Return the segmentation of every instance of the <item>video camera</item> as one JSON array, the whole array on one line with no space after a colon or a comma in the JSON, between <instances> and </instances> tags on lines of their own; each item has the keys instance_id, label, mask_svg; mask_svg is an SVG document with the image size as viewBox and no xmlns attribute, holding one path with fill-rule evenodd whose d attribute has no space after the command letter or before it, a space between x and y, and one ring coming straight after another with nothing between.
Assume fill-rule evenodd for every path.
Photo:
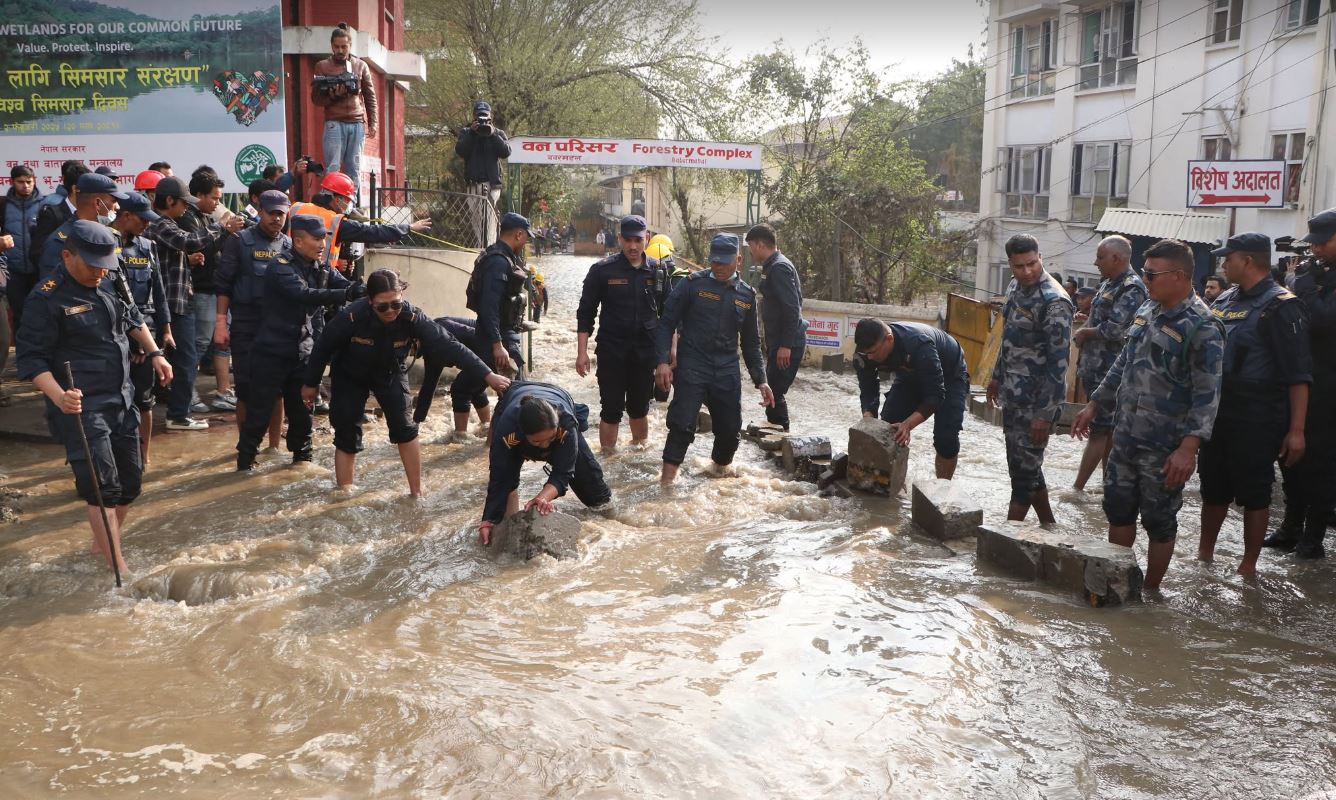
<instances>
[{"instance_id":1,"label":"video camera","mask_svg":"<svg viewBox=\"0 0 1336 800\"><path fill-rule=\"evenodd\" d=\"M491 113L486 111L480 111L475 113L475 120L477 124L476 132L482 136L491 136L494 132Z\"/></svg>"},{"instance_id":2,"label":"video camera","mask_svg":"<svg viewBox=\"0 0 1336 800\"><path fill-rule=\"evenodd\" d=\"M1277 237L1273 240L1274 246L1277 251L1291 253L1302 256L1308 256L1311 251L1311 244L1307 243L1292 236Z\"/></svg>"},{"instance_id":3,"label":"video camera","mask_svg":"<svg viewBox=\"0 0 1336 800\"><path fill-rule=\"evenodd\" d=\"M306 171L310 174L321 176L325 175L325 168L323 164L315 160L309 155L301 155L298 160L305 160L307 164Z\"/></svg>"},{"instance_id":4,"label":"video camera","mask_svg":"<svg viewBox=\"0 0 1336 800\"><path fill-rule=\"evenodd\" d=\"M360 84L358 78L351 72L345 72L338 75L316 75L313 80L315 88L327 94L333 94L336 88L343 87L348 95L355 95L360 92Z\"/></svg>"}]
</instances>

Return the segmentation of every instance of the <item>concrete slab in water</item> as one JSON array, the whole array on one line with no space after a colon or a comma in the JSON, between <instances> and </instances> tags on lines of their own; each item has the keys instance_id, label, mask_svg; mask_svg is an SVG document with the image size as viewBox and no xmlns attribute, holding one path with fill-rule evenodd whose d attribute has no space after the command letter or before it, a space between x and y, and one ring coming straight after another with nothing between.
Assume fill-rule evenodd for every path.
<instances>
[{"instance_id":1,"label":"concrete slab in water","mask_svg":"<svg viewBox=\"0 0 1336 800\"><path fill-rule=\"evenodd\" d=\"M912 493L912 519L925 533L939 540L943 540L973 536L983 521L982 507L959 484L948 480L932 479L914 482Z\"/></svg>"},{"instance_id":2,"label":"concrete slab in water","mask_svg":"<svg viewBox=\"0 0 1336 800\"><path fill-rule=\"evenodd\" d=\"M982 525L978 529L976 552L979 562L990 564L1018 577L1067 589L1079 595L1096 607L1141 601L1143 575L1132 549L1115 545L1097 537L1044 529L1034 523L1002 522Z\"/></svg>"}]
</instances>

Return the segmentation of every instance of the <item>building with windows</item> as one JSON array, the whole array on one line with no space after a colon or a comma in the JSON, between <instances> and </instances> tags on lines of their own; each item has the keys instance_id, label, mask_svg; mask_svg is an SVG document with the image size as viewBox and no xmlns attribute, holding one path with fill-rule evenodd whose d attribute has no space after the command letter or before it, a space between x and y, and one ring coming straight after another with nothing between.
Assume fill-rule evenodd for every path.
<instances>
[{"instance_id":1,"label":"building with windows","mask_svg":"<svg viewBox=\"0 0 1336 800\"><path fill-rule=\"evenodd\" d=\"M1137 256L1155 240L1172 236L1190 241L1199 252L1199 277L1212 268L1206 250L1232 231L1257 230L1275 236L1301 234L1308 215L1336 204L1331 116L1327 112L1328 90L1334 89L1332 12L1319 0L1091 0L1085 3L1044 0L990 0L981 210L982 226L976 276L981 294L1003 292L1010 278L1002 245L1014 233L1030 233L1039 239L1048 270L1075 277L1082 286L1098 283L1094 252L1102 235L1119 232L1132 238ZM1283 160L1285 177L1283 208L1188 208L1189 161Z\"/></svg>"}]
</instances>

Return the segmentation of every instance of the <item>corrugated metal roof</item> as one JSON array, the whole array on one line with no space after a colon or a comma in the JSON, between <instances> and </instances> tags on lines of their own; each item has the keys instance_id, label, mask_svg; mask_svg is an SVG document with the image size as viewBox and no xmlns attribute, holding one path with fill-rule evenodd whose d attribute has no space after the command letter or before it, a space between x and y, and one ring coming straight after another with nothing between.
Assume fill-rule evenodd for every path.
<instances>
[{"instance_id":1,"label":"corrugated metal roof","mask_svg":"<svg viewBox=\"0 0 1336 800\"><path fill-rule=\"evenodd\" d=\"M1212 244L1228 237L1228 217L1220 214L1132 209L1107 209L1095 229L1099 233L1160 238L1173 238L1192 243Z\"/></svg>"}]
</instances>

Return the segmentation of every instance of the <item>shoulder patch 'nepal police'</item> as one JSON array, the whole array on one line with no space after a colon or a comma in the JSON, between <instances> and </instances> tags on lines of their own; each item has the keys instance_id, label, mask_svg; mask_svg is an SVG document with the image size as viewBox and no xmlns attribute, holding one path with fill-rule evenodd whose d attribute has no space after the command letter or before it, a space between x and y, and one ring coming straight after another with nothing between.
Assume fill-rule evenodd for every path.
<instances>
[{"instance_id":1,"label":"shoulder patch 'nepal police'","mask_svg":"<svg viewBox=\"0 0 1336 800\"><path fill-rule=\"evenodd\" d=\"M735 304L740 308L746 310L751 308L752 304L744 301L740 299L735 299Z\"/></svg>"},{"instance_id":2,"label":"shoulder patch 'nepal police'","mask_svg":"<svg viewBox=\"0 0 1336 800\"><path fill-rule=\"evenodd\" d=\"M263 250L254 250L251 257L256 260L262 260L266 261L272 259L277 255L277 251Z\"/></svg>"},{"instance_id":3,"label":"shoulder patch 'nepal police'","mask_svg":"<svg viewBox=\"0 0 1336 800\"><path fill-rule=\"evenodd\" d=\"M92 310L92 304L87 303L79 305L67 307L63 310L65 315L70 316L84 313Z\"/></svg>"},{"instance_id":4,"label":"shoulder patch 'nepal police'","mask_svg":"<svg viewBox=\"0 0 1336 800\"><path fill-rule=\"evenodd\" d=\"M721 300L721 296L718 293L702 290L697 293L699 297L710 300L717 301Z\"/></svg>"},{"instance_id":5,"label":"shoulder patch 'nepal police'","mask_svg":"<svg viewBox=\"0 0 1336 800\"><path fill-rule=\"evenodd\" d=\"M513 432L503 437L503 442L507 447L512 449L519 445L519 437Z\"/></svg>"},{"instance_id":6,"label":"shoulder patch 'nepal police'","mask_svg":"<svg viewBox=\"0 0 1336 800\"><path fill-rule=\"evenodd\" d=\"M1221 308L1210 308L1212 315L1219 319L1226 320L1234 320L1246 318L1250 313L1252 309L1233 310L1227 311Z\"/></svg>"}]
</instances>

